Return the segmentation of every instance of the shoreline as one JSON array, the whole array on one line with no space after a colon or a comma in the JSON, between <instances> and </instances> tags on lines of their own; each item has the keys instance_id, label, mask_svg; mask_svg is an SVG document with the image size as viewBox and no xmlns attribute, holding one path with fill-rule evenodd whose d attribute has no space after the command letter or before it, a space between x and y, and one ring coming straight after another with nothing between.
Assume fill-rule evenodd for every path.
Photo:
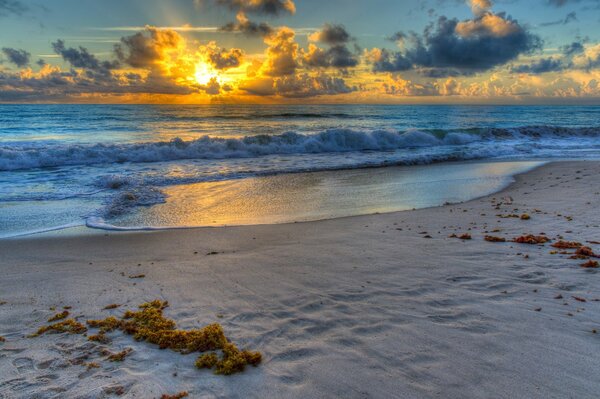
<instances>
[{"instance_id":1,"label":"shoreline","mask_svg":"<svg viewBox=\"0 0 600 399\"><path fill-rule=\"evenodd\" d=\"M56 237L75 237L83 235L91 235L109 233L129 234L144 233L151 233L165 231L179 231L203 229L283 225L289 225L303 223L313 223L332 220L378 215L388 215L400 212L436 208L451 204L467 203L488 196L500 193L508 189L516 180L519 175L528 173L549 163L568 162L573 160L496 160L479 160L448 162L426 165L413 165L421 167L428 167L448 165L466 166L476 164L518 163L523 162L534 162L540 164L529 167L525 172L510 174L506 176L510 181L492 193L474 197L466 201L449 203L410 209L379 212L341 216L337 216L306 220L266 223L261 223L210 225L153 226L117 226L105 221L101 218L87 217L83 221L70 223L64 226L59 226L11 235L3 236L0 240L17 240ZM332 171L300 172L295 174L310 175L324 173L341 173L355 171L355 169L341 169ZM401 165L391 165L358 169L362 170L386 170L390 168L411 168L411 166Z\"/></svg>"},{"instance_id":2,"label":"shoreline","mask_svg":"<svg viewBox=\"0 0 600 399\"><path fill-rule=\"evenodd\" d=\"M600 161L567 161L553 162L514 177L515 181L500 192L459 204L408 211L285 224L97 234L68 237L32 237L0 241L1 264L0 301L0 335L7 340L0 347L0 394L13 398L66 396L100 398L121 387L124 397L153 398L188 390L190 397L240 398L251 397L420 397L474 398L479 397L595 397L600 389L595 373L600 364L596 353L600 315L596 269L585 269L568 254L553 253L552 246L486 242L485 234L511 239L523 234L544 234L555 242L560 239L583 242L599 253L600 216L596 208L600 195ZM55 334L26 339L65 305L79 322L114 315L155 299L168 300L164 315L175 320L179 328L197 328L217 321L240 347L263 352L263 364L227 378L193 368L195 356L163 351L117 332L110 333L111 343L101 345L87 341L80 335ZM134 351L121 363L108 362L96 353L102 346L114 352L130 348ZM84 355L101 367L88 370L70 361ZM450 237L467 233L473 237L469 241ZM106 304L121 304L117 310L103 310ZM510 215L531 215L527 220Z\"/></svg>"}]
</instances>

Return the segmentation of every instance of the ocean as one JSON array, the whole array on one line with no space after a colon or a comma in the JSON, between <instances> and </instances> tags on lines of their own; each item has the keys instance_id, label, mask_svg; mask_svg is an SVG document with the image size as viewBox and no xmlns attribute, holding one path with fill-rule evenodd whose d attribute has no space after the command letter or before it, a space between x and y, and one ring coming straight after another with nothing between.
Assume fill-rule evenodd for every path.
<instances>
[{"instance_id":1,"label":"ocean","mask_svg":"<svg viewBox=\"0 0 600 399\"><path fill-rule=\"evenodd\" d=\"M511 182L513 176L551 159L600 159L600 106L499 106L265 105L0 105L0 238L79 226L121 230L266 223L283 223L434 206L449 202L463 201L497 191Z\"/></svg>"}]
</instances>

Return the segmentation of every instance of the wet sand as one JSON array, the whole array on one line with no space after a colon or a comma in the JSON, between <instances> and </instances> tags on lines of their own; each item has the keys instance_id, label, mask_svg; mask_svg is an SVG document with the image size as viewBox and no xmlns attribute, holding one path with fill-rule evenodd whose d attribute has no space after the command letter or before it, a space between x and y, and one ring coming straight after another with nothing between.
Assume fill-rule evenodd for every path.
<instances>
[{"instance_id":1,"label":"wet sand","mask_svg":"<svg viewBox=\"0 0 600 399\"><path fill-rule=\"evenodd\" d=\"M600 392L598 347L600 322L600 296L597 270L579 267L586 260L575 260L549 246L485 242L485 234L511 239L522 234L545 234L555 242L561 238L584 243L600 253L600 233L600 162L556 162L517 177L517 182L502 192L462 204L412 211L293 224L215 228L139 233L112 233L74 237L43 237L0 241L0 318L0 335L7 340L0 344L0 396L11 398L94 398L111 397L152 398L187 390L192 398L338 397L353 398L411 397L493 398L594 398ZM165 315L175 320L180 328L194 328L218 321L236 344L263 352L263 364L227 378L193 367L197 354L183 355L135 340L119 332L110 333L111 344L89 343L83 335L52 334L26 338L66 305L79 321L115 315L154 299L169 300ZM134 351L121 362L108 362L99 352L104 347L115 352L131 347ZM84 356L101 367L88 369L75 360ZM469 233L471 241L449 237ZM113 302L123 306L112 310L102 309ZM532 217L528 220L519 219L525 213Z\"/></svg>"}]
</instances>

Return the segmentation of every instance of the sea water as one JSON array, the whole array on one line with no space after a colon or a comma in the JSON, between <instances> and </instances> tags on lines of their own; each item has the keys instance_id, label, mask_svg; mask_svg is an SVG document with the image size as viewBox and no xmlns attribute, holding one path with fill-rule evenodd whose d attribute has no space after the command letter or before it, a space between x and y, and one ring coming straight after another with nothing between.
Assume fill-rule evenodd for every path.
<instances>
[{"instance_id":1,"label":"sea water","mask_svg":"<svg viewBox=\"0 0 600 399\"><path fill-rule=\"evenodd\" d=\"M600 159L600 106L498 106L264 105L221 105L199 106L161 105L0 105L0 238L79 225L101 228L126 229L290 222L427 207L474 198L494 192L507 185L515 175L550 159Z\"/></svg>"}]
</instances>

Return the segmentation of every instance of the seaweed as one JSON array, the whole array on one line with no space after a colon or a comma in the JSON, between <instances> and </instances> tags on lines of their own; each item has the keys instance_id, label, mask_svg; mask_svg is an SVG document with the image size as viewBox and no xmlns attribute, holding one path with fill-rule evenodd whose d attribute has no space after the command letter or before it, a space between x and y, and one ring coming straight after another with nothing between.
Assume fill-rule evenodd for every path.
<instances>
[{"instance_id":1,"label":"seaweed","mask_svg":"<svg viewBox=\"0 0 600 399\"><path fill-rule=\"evenodd\" d=\"M105 334L101 332L101 333L93 335L88 336L88 340L91 341L98 342L104 344L106 344L110 342L110 340Z\"/></svg>"},{"instance_id":2,"label":"seaweed","mask_svg":"<svg viewBox=\"0 0 600 399\"><path fill-rule=\"evenodd\" d=\"M552 248L553 247L561 249L576 249L582 247L582 244L578 242L571 242L561 240L557 242L552 244Z\"/></svg>"},{"instance_id":3,"label":"seaweed","mask_svg":"<svg viewBox=\"0 0 600 399\"><path fill-rule=\"evenodd\" d=\"M6 342L6 339L4 337L0 336L0 342Z\"/></svg>"},{"instance_id":4,"label":"seaweed","mask_svg":"<svg viewBox=\"0 0 600 399\"><path fill-rule=\"evenodd\" d=\"M586 268L599 268L600 266L599 262L597 261L589 260L589 261L582 264L581 263L581 267Z\"/></svg>"},{"instance_id":5,"label":"seaweed","mask_svg":"<svg viewBox=\"0 0 600 399\"><path fill-rule=\"evenodd\" d=\"M110 310L115 309L121 306L122 305L116 304L111 304L106 306L102 309L105 310Z\"/></svg>"},{"instance_id":6,"label":"seaweed","mask_svg":"<svg viewBox=\"0 0 600 399\"><path fill-rule=\"evenodd\" d=\"M241 351L225 336L222 326L218 323L210 324L200 329L182 330L176 328L176 323L172 320L164 317L163 311L169 304L165 301L157 300L140 305L138 311L126 311L123 315L121 320L111 316L103 320L88 320L88 325L93 328L99 328L102 333L118 329L131 336L136 340L158 345L160 349L169 349L184 354L196 352L212 352L200 356L196 362L197 368L215 368L215 374L228 375L243 371L246 365L257 365L262 361L262 356L259 352ZM223 354L220 360L214 352L220 349Z\"/></svg>"},{"instance_id":7,"label":"seaweed","mask_svg":"<svg viewBox=\"0 0 600 399\"><path fill-rule=\"evenodd\" d=\"M70 315L69 311L65 310L64 311L56 314L50 318L49 317L48 322L52 322L65 319Z\"/></svg>"},{"instance_id":8,"label":"seaweed","mask_svg":"<svg viewBox=\"0 0 600 399\"><path fill-rule=\"evenodd\" d=\"M541 235L535 236L531 234L527 235L523 235L515 238L512 241L518 243L534 245L539 244L543 244L550 241L551 240L547 237Z\"/></svg>"},{"instance_id":9,"label":"seaweed","mask_svg":"<svg viewBox=\"0 0 600 399\"><path fill-rule=\"evenodd\" d=\"M163 394L161 397L161 399L181 399L188 396L188 392L187 391L183 391L173 395Z\"/></svg>"},{"instance_id":10,"label":"seaweed","mask_svg":"<svg viewBox=\"0 0 600 399\"><path fill-rule=\"evenodd\" d=\"M73 319L69 319L47 326L39 328L37 332L29 336L32 337L36 337L41 335L45 333L60 333L81 334L85 333L88 329L82 324Z\"/></svg>"},{"instance_id":11,"label":"seaweed","mask_svg":"<svg viewBox=\"0 0 600 399\"><path fill-rule=\"evenodd\" d=\"M489 242L506 242L506 239L501 237L492 236L488 235L486 235L484 239Z\"/></svg>"},{"instance_id":12,"label":"seaweed","mask_svg":"<svg viewBox=\"0 0 600 399\"><path fill-rule=\"evenodd\" d=\"M87 323L91 328L99 328L101 333L111 332L119 328L120 328L122 322L116 318L112 316L101 320L88 320Z\"/></svg>"},{"instance_id":13,"label":"seaweed","mask_svg":"<svg viewBox=\"0 0 600 399\"><path fill-rule=\"evenodd\" d=\"M531 218L532 217L528 214L522 214L520 217L521 220L530 220Z\"/></svg>"}]
</instances>

